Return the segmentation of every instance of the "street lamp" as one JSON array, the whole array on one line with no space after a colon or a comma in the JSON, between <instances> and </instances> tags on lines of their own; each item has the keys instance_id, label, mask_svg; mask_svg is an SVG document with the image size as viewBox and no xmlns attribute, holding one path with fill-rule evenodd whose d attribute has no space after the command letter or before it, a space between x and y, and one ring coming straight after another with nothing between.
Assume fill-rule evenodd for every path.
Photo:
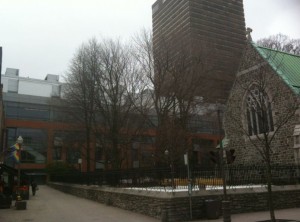
<instances>
[{"instance_id":1,"label":"street lamp","mask_svg":"<svg viewBox=\"0 0 300 222\"><path fill-rule=\"evenodd\" d=\"M25 210L26 208L26 201L22 201L20 190L20 188L21 182L20 184L21 176L20 168L21 162L21 152L22 148L23 140L22 136L19 136L16 141L16 144L13 146L17 148L16 150L18 158L18 179L16 197L16 201L15 205L17 210Z\"/></svg>"},{"instance_id":2,"label":"street lamp","mask_svg":"<svg viewBox=\"0 0 300 222\"><path fill-rule=\"evenodd\" d=\"M223 186L223 190L224 198L222 202L223 216L223 221L226 222L231 222L230 207L230 201L228 201L227 197L226 182L225 167L223 142L222 139L222 128L221 119L220 115L221 111L218 107L217 114L218 114L219 130L219 139L220 143L219 158L221 169L222 178Z\"/></svg>"},{"instance_id":3,"label":"street lamp","mask_svg":"<svg viewBox=\"0 0 300 222\"><path fill-rule=\"evenodd\" d=\"M78 160L78 165L79 171L81 174L82 168L82 159L80 157Z\"/></svg>"},{"instance_id":4,"label":"street lamp","mask_svg":"<svg viewBox=\"0 0 300 222\"><path fill-rule=\"evenodd\" d=\"M21 152L23 141L23 140L22 136L19 136L16 141L16 145L17 144L19 149L17 150L18 154L17 154L19 158L18 163L18 182L17 186L18 184L18 190L20 186L20 178L21 178L20 174L21 176L20 172L21 156Z\"/></svg>"},{"instance_id":5,"label":"street lamp","mask_svg":"<svg viewBox=\"0 0 300 222\"><path fill-rule=\"evenodd\" d=\"M166 149L164 153L165 153L166 157L167 156L169 155L169 151Z\"/></svg>"},{"instance_id":6,"label":"street lamp","mask_svg":"<svg viewBox=\"0 0 300 222\"><path fill-rule=\"evenodd\" d=\"M187 167L188 181L188 192L189 196L190 210L190 219L192 219L192 197L191 199L192 193L192 183L190 175L189 162L188 153L187 151L184 155L184 162Z\"/></svg>"}]
</instances>

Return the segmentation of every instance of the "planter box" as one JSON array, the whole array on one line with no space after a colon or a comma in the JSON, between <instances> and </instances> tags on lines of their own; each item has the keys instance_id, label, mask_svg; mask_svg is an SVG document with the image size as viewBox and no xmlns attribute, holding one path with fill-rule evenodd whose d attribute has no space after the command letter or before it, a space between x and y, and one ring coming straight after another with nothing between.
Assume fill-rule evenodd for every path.
<instances>
[{"instance_id":1,"label":"planter box","mask_svg":"<svg viewBox=\"0 0 300 222\"><path fill-rule=\"evenodd\" d=\"M27 202L25 201L16 201L15 204L16 209L19 210L26 210Z\"/></svg>"}]
</instances>

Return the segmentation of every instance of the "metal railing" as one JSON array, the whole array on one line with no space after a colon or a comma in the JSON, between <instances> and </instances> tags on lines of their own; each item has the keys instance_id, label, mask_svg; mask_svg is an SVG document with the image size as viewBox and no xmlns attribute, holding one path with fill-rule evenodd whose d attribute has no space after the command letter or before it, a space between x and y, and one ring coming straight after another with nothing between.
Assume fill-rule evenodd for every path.
<instances>
[{"instance_id":1,"label":"metal railing","mask_svg":"<svg viewBox=\"0 0 300 222\"><path fill-rule=\"evenodd\" d=\"M115 171L111 170L89 173L82 173L76 172L60 174L54 174L50 175L50 180L53 182L59 182L76 184L99 185L106 185L114 187L119 187L135 189L160 190L166 191L171 190L173 191L187 189L189 182L186 167L178 167L173 169L167 168L145 168L122 170ZM229 189L232 188L258 186L265 186L267 177L265 166L256 166L226 166L225 169L226 182ZM216 166L214 167L200 167L191 169L191 182L193 189L201 190L202 189L219 189L223 186L220 168ZM275 164L272 168L273 185L292 185L300 183L300 167L295 165L281 166Z\"/></svg>"}]
</instances>

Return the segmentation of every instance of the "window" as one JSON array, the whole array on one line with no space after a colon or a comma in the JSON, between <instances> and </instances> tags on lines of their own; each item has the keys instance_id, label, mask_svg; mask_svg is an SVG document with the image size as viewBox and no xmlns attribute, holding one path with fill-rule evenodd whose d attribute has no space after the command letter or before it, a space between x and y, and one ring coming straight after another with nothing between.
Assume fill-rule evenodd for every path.
<instances>
[{"instance_id":1,"label":"window","mask_svg":"<svg viewBox=\"0 0 300 222\"><path fill-rule=\"evenodd\" d=\"M35 104L12 102L8 101L4 103L6 112L5 113L6 117L8 118L25 119L44 120L49 120L50 113L49 106L47 105Z\"/></svg>"},{"instance_id":2,"label":"window","mask_svg":"<svg viewBox=\"0 0 300 222\"><path fill-rule=\"evenodd\" d=\"M82 158L81 157L81 154L79 150L75 148L67 148L67 162L71 164L76 164L78 163L78 159Z\"/></svg>"},{"instance_id":3,"label":"window","mask_svg":"<svg viewBox=\"0 0 300 222\"><path fill-rule=\"evenodd\" d=\"M95 161L99 161L97 162L103 161L104 157L104 151L103 147L102 147L98 144L96 144L95 153Z\"/></svg>"},{"instance_id":4,"label":"window","mask_svg":"<svg viewBox=\"0 0 300 222\"><path fill-rule=\"evenodd\" d=\"M52 152L52 159L55 160L61 160L62 156L62 138L60 137L55 136L54 139L54 144Z\"/></svg>"},{"instance_id":5,"label":"window","mask_svg":"<svg viewBox=\"0 0 300 222\"><path fill-rule=\"evenodd\" d=\"M61 160L62 156L62 147L56 146L54 146L52 152L52 159L55 160Z\"/></svg>"},{"instance_id":6,"label":"window","mask_svg":"<svg viewBox=\"0 0 300 222\"><path fill-rule=\"evenodd\" d=\"M271 104L268 97L266 93L264 93L256 87L254 87L249 93L247 97L247 116L248 132L250 136L274 131L273 119L272 114Z\"/></svg>"},{"instance_id":7,"label":"window","mask_svg":"<svg viewBox=\"0 0 300 222\"><path fill-rule=\"evenodd\" d=\"M54 131L52 156L53 160L66 160L67 163L74 164L78 164L78 160L82 158L81 155L81 151L84 146L85 142L83 132L75 131L56 131L55 133Z\"/></svg>"},{"instance_id":8,"label":"window","mask_svg":"<svg viewBox=\"0 0 300 222\"><path fill-rule=\"evenodd\" d=\"M294 148L299 148L300 146L300 125L296 125L294 128L294 134L293 132L294 142Z\"/></svg>"}]
</instances>

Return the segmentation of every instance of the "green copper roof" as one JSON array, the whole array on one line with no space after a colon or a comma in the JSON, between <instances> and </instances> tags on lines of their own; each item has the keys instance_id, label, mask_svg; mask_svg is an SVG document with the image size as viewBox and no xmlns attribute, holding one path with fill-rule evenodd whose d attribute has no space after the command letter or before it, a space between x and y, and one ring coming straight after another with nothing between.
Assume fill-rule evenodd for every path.
<instances>
[{"instance_id":1,"label":"green copper roof","mask_svg":"<svg viewBox=\"0 0 300 222\"><path fill-rule=\"evenodd\" d=\"M282 77L282 78L289 86L295 93L300 95L300 56L295 55L284 52L278 51L271 49L262 47L255 44L253 44L253 45L263 58L269 63L276 73Z\"/></svg>"}]
</instances>

